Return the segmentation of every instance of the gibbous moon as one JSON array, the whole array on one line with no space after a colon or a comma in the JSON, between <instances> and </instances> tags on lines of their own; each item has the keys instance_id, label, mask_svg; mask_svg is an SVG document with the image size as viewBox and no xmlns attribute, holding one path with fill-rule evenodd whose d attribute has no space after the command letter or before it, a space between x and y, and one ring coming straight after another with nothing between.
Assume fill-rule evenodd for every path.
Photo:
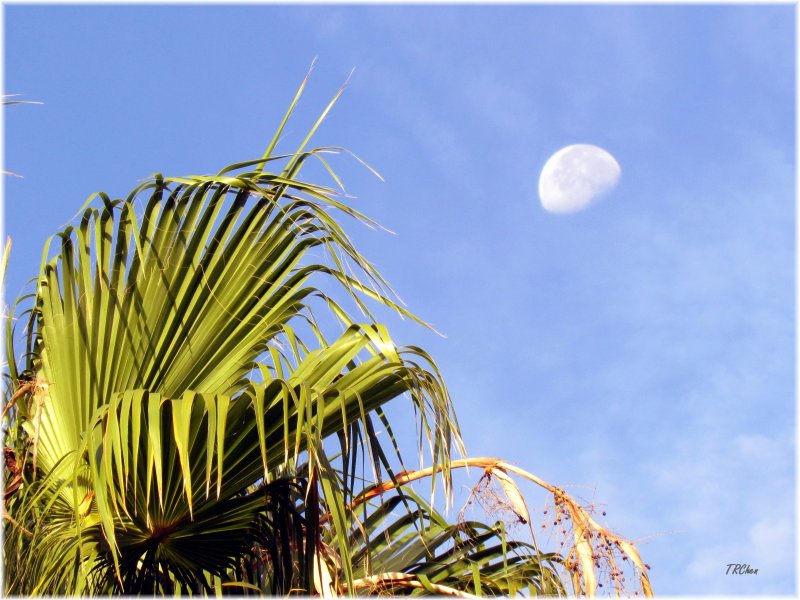
<instances>
[{"instance_id":1,"label":"gibbous moon","mask_svg":"<svg viewBox=\"0 0 800 600\"><path fill-rule=\"evenodd\" d=\"M576 144L562 148L550 157L543 167L539 181L539 194L542 205L547 212L564 214L578 212L614 188L619 181L621 174L621 167L614 157L602 148L587 144Z\"/></svg>"}]
</instances>

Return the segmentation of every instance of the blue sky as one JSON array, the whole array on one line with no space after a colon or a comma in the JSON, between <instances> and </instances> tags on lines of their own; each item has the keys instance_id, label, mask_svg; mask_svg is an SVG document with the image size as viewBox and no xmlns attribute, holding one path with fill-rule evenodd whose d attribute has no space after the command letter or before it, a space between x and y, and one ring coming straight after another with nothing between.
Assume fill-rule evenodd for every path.
<instances>
[{"instance_id":1,"label":"blue sky","mask_svg":"<svg viewBox=\"0 0 800 600\"><path fill-rule=\"evenodd\" d=\"M121 196L156 170L170 175L214 171L229 163L259 157L314 56L319 61L288 138L295 143L352 70L357 71L315 141L348 147L384 176L381 183L351 159L333 161L356 205L399 235L391 236L351 226L355 239L415 312L448 336L442 339L406 321L388 319L397 342L421 344L436 358L455 400L470 455L501 456L576 494L604 503L609 526L638 541L658 594L795 594L795 392L794 385L795 83L793 6L608 5L424 6L83 6L5 5L5 90L46 104L5 108L5 168L25 176L4 179L5 228L14 241L7 294L12 298L37 271L42 244L95 190ZM571 143L591 143L608 149L622 165L622 182L612 194L582 213L559 217L544 212L537 199L538 172L552 152ZM725 576L726 563L749 563L758 576Z\"/></svg>"}]
</instances>

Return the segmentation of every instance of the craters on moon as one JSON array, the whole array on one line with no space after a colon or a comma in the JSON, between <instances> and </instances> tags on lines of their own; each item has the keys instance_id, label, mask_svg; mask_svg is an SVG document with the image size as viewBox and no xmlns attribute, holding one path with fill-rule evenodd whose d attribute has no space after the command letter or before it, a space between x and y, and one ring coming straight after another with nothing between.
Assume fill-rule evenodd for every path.
<instances>
[{"instance_id":1,"label":"craters on moon","mask_svg":"<svg viewBox=\"0 0 800 600\"><path fill-rule=\"evenodd\" d=\"M549 158L542 169L539 181L539 194L542 205L548 212L566 214L581 211L616 187L621 175L621 167L615 158L607 151L597 146L586 144L576 144L562 148Z\"/></svg>"}]
</instances>

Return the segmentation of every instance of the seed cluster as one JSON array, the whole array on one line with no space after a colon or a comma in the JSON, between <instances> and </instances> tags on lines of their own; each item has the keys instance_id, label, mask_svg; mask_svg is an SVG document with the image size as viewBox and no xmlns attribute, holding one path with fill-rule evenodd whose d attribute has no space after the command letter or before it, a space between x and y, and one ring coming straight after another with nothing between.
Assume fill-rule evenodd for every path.
<instances>
[{"instance_id":1,"label":"seed cluster","mask_svg":"<svg viewBox=\"0 0 800 600\"><path fill-rule=\"evenodd\" d=\"M592 549L591 559L596 573L598 589L604 591L610 588L610 593L624 593L631 577L631 573L626 574L623 568L628 564L633 572L633 582L638 584L641 574L625 552L619 540L604 530L600 531L592 529L587 530L582 525L583 533L579 534L583 540L589 541ZM550 529L554 534L559 547L564 551L565 547L570 549L563 563L566 570L574 574L580 574L582 569L573 541L577 538L572 522L573 518L562 495L554 494L554 505L546 504L542 511L543 519L541 530ZM593 505L581 507L586 514L590 515L599 513L606 517L606 511L596 511ZM638 596L639 591L633 590L632 594ZM645 569L650 570L650 564L645 564Z\"/></svg>"},{"instance_id":2,"label":"seed cluster","mask_svg":"<svg viewBox=\"0 0 800 600\"><path fill-rule=\"evenodd\" d=\"M562 558L560 564L570 576L577 576L578 581L586 581L583 571L585 566L594 570L598 592L639 596L641 592L648 594L649 582L645 572L650 570L650 565L637 562L639 556L629 555L631 549L629 543L593 520L599 515L607 516L606 510L599 510L594 503L579 503L561 488L549 488L552 494L541 511L542 518L536 531L540 532L544 540L534 539L534 545L542 551L552 543ZM463 521L465 512L468 506L478 505L486 513L501 519L508 527L519 526L520 522L525 523L509 502L506 495L490 473L486 472L472 489L468 499L459 516L459 521ZM585 565L587 541L591 551L591 563ZM532 523L530 533L534 532ZM549 536L544 535L549 530Z\"/></svg>"}]
</instances>

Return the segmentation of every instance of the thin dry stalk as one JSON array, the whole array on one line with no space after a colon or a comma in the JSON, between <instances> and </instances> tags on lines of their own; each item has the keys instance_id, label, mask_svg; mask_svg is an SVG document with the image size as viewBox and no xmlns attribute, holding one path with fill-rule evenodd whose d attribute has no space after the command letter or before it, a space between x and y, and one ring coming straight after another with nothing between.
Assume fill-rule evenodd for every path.
<instances>
[{"instance_id":1,"label":"thin dry stalk","mask_svg":"<svg viewBox=\"0 0 800 600\"><path fill-rule=\"evenodd\" d=\"M25 534L31 538L34 534L28 530L20 524L8 514L5 511L3 514L3 518L8 521L15 527L21 530Z\"/></svg>"}]
</instances>

